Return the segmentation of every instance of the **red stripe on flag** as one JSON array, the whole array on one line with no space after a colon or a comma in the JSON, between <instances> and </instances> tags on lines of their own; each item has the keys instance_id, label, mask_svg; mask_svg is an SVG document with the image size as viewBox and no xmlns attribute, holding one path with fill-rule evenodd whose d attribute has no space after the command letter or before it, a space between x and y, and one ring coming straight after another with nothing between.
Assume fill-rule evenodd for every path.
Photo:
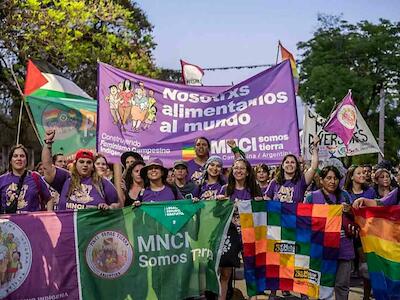
<instances>
[{"instance_id":1,"label":"red stripe on flag","mask_svg":"<svg viewBox=\"0 0 400 300\"><path fill-rule=\"evenodd\" d=\"M27 73L25 81L24 94L26 96L30 94L38 89L47 83L48 81L42 74L40 70L35 66L31 60L28 61L27 69Z\"/></svg>"}]
</instances>

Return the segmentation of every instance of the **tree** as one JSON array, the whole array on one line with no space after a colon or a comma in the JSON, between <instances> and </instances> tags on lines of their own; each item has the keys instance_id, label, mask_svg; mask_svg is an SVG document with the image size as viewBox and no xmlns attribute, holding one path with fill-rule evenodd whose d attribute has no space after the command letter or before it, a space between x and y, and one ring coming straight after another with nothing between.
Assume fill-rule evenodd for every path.
<instances>
[{"instance_id":1,"label":"tree","mask_svg":"<svg viewBox=\"0 0 400 300\"><path fill-rule=\"evenodd\" d=\"M14 135L18 110L20 96L10 72L10 66L14 69L19 83L23 87L27 60L31 58L47 61L59 69L86 91L90 95L95 98L96 92L97 60L108 63L117 67L148 76L156 76L158 72L153 62L152 51L155 46L152 35L152 27L143 11L134 2L127 0L93 0L89 1L79 0L2 0L0 6L0 124L13 131Z\"/></svg>"},{"instance_id":2,"label":"tree","mask_svg":"<svg viewBox=\"0 0 400 300\"><path fill-rule=\"evenodd\" d=\"M386 93L385 120L385 159L398 160L398 151L400 147L400 141L397 137L400 130L400 121L399 117L400 107L399 99L400 85L400 22L391 23L390 21L381 19L378 24L373 24L367 21L362 21L354 25L347 22L340 17L321 15L318 18L320 25L310 40L298 43L298 48L302 51L299 94L306 103L315 107L316 111L324 116L328 116L335 102L339 102L346 94L348 89L352 89L353 97L357 106L376 137L378 137L379 94L382 87Z\"/></svg>"}]
</instances>

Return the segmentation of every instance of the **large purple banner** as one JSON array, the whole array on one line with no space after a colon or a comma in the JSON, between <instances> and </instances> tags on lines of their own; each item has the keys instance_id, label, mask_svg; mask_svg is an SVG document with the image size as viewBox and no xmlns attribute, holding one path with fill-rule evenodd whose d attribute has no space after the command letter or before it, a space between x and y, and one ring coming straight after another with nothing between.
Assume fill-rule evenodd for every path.
<instances>
[{"instance_id":1,"label":"large purple banner","mask_svg":"<svg viewBox=\"0 0 400 300\"><path fill-rule=\"evenodd\" d=\"M211 153L222 157L226 166L231 164L234 157L226 141L234 138L252 164L263 162L270 164L278 164L287 153L298 155L300 151L293 80L289 61L285 61L236 85L227 87L189 86L171 83L148 78L117 69L109 65L100 63L98 68L98 127L97 150L105 155L110 162L119 162L121 154L126 151L137 151L146 159L159 158L168 166L172 166L174 160L191 158L195 137L206 136L211 142Z\"/></svg>"},{"instance_id":2,"label":"large purple banner","mask_svg":"<svg viewBox=\"0 0 400 300\"><path fill-rule=\"evenodd\" d=\"M79 299L78 281L74 224L73 219L73 213L69 212L54 213L50 212L35 213L12 215L1 215L0 221L0 299Z\"/></svg>"}]
</instances>

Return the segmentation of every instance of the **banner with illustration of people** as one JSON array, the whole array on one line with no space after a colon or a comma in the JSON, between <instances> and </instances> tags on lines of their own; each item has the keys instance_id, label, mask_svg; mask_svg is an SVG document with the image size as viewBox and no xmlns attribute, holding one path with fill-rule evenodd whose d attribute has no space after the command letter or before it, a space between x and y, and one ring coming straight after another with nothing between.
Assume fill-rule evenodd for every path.
<instances>
[{"instance_id":1,"label":"banner with illustration of people","mask_svg":"<svg viewBox=\"0 0 400 300\"><path fill-rule=\"evenodd\" d=\"M193 203L190 199L181 201L148 203L134 209L129 208L105 211L94 209L58 212L42 212L12 215L1 215L0 220L0 299L123 299L154 299L177 300L198 296L207 290L219 294L219 285L217 273L220 257L221 239L225 236L230 223L233 211L233 203L226 201L208 201Z\"/></svg>"},{"instance_id":2,"label":"banner with illustration of people","mask_svg":"<svg viewBox=\"0 0 400 300\"><path fill-rule=\"evenodd\" d=\"M190 152L196 137L205 136L211 141L211 153L222 156L225 166L232 163L234 156L226 142L231 139L236 140L238 145L253 163L264 162L271 164L278 164L287 153L298 155L300 151L299 144L296 107L293 80L289 61L285 61L236 85L227 87L189 86L156 80L123 71L103 63L98 64L98 102L99 108L97 150L106 155L108 161L118 162L122 153L126 151L136 151L146 159L161 158L166 165L172 165L175 160L188 157L184 154Z\"/></svg>"}]
</instances>

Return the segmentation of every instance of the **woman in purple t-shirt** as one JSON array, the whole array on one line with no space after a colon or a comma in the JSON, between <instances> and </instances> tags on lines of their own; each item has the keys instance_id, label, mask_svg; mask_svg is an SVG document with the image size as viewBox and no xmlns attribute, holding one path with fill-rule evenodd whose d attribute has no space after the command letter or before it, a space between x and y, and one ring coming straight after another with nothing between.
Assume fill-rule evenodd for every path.
<instances>
[{"instance_id":1,"label":"woman in purple t-shirt","mask_svg":"<svg viewBox=\"0 0 400 300\"><path fill-rule=\"evenodd\" d=\"M40 175L36 172L27 171L28 153L26 149L23 145L16 145L11 148L8 158L9 160L9 168L8 172L0 176L0 192L1 202L0 213L15 213L33 211L37 211L44 207L51 200L51 196L47 187ZM52 206L53 205L48 205L49 211Z\"/></svg>"},{"instance_id":2,"label":"woman in purple t-shirt","mask_svg":"<svg viewBox=\"0 0 400 300\"><path fill-rule=\"evenodd\" d=\"M228 177L228 184L223 186L219 194L218 198L229 198L230 201L258 199L262 199L261 191L256 181L255 174L253 169L248 161L242 158L237 158L234 163L231 171ZM224 243L220 264L221 299L225 299L228 287L228 283L234 267L239 267L240 263L238 255L242 248L241 238L239 232L240 228L238 211L235 211L232 221L228 230L227 237Z\"/></svg>"},{"instance_id":3,"label":"woman in purple t-shirt","mask_svg":"<svg viewBox=\"0 0 400 300\"><path fill-rule=\"evenodd\" d=\"M367 184L364 168L362 166L354 165L348 169L345 180L344 184L344 188L350 195L352 202L356 199L362 197L372 199L376 198L376 194L374 189Z\"/></svg>"},{"instance_id":4,"label":"woman in purple t-shirt","mask_svg":"<svg viewBox=\"0 0 400 300\"><path fill-rule=\"evenodd\" d=\"M312 154L311 167L303 174L299 162L295 155L291 154L286 155L278 169L276 176L270 183L264 195L265 200L278 200L281 202L303 202L305 193L315 174L318 166L318 146L319 140L318 136L314 136L313 145L314 145Z\"/></svg>"},{"instance_id":5,"label":"woman in purple t-shirt","mask_svg":"<svg viewBox=\"0 0 400 300\"><path fill-rule=\"evenodd\" d=\"M204 166L209 157L210 145L210 143L208 139L204 137L198 137L195 141L195 155L196 155L194 159L188 161L188 179L193 181L194 183L198 184L203 172L204 168Z\"/></svg>"},{"instance_id":6,"label":"woman in purple t-shirt","mask_svg":"<svg viewBox=\"0 0 400 300\"><path fill-rule=\"evenodd\" d=\"M222 159L218 156L210 156L205 165L205 169L201 178L199 188L199 198L207 200L211 199L215 199L222 187L225 183L222 173L222 169L223 165Z\"/></svg>"},{"instance_id":7,"label":"woman in purple t-shirt","mask_svg":"<svg viewBox=\"0 0 400 300\"><path fill-rule=\"evenodd\" d=\"M42 150L42 160L45 173L45 179L50 185L60 193L60 197L58 210L73 209L79 209L90 208L107 209L120 207L117 191L110 181L104 178L100 177L94 169L94 156L92 152L88 150L80 150L76 153L75 160L72 167L71 173L63 169L55 167L52 163L51 150L55 135L55 130L46 130L45 145Z\"/></svg>"},{"instance_id":8,"label":"woman in purple t-shirt","mask_svg":"<svg viewBox=\"0 0 400 300\"><path fill-rule=\"evenodd\" d=\"M344 189L348 192L351 198L351 202L353 202L357 199L362 197L365 198L372 199L376 198L376 194L374 189L368 185L365 170L363 166L353 165L348 169L344 185ZM357 251L358 255L358 266L359 272L363 279L364 299L369 299L371 292L371 285L368 274L367 269L367 265L361 243L360 238L356 237L354 240L354 245Z\"/></svg>"},{"instance_id":9,"label":"woman in purple t-shirt","mask_svg":"<svg viewBox=\"0 0 400 300\"><path fill-rule=\"evenodd\" d=\"M359 198L353 202L353 207L357 209L364 206L368 207L383 206L400 205L400 195L399 188L396 188L393 190L388 194L384 197L380 199L375 199Z\"/></svg>"},{"instance_id":10,"label":"woman in purple t-shirt","mask_svg":"<svg viewBox=\"0 0 400 300\"><path fill-rule=\"evenodd\" d=\"M336 299L348 299L352 261L354 258L354 248L352 239L356 234L356 228L346 213L343 217L342 227L340 237L340 244L338 261L334 291ZM340 188L339 184L341 177L339 170L333 166L327 166L322 169L320 173L320 178L321 189L313 192L306 197L305 202L315 204L326 204L331 205L340 204L344 204L344 211L349 209L349 205L351 202L350 195L345 191Z\"/></svg>"},{"instance_id":11,"label":"woman in purple t-shirt","mask_svg":"<svg viewBox=\"0 0 400 300\"><path fill-rule=\"evenodd\" d=\"M268 187L270 180L270 171L268 165L262 163L256 166L255 169L256 178L261 190L262 194L266 194L265 193Z\"/></svg>"},{"instance_id":12,"label":"woman in purple t-shirt","mask_svg":"<svg viewBox=\"0 0 400 300\"><path fill-rule=\"evenodd\" d=\"M134 202L134 205L138 205L142 202L148 202L169 201L183 199L183 197L179 190L174 186L168 184L166 180L168 173L168 169L164 167L162 162L160 159L156 159L151 161L145 166L140 170L140 175L144 182L144 187L138 196L138 200Z\"/></svg>"}]
</instances>

